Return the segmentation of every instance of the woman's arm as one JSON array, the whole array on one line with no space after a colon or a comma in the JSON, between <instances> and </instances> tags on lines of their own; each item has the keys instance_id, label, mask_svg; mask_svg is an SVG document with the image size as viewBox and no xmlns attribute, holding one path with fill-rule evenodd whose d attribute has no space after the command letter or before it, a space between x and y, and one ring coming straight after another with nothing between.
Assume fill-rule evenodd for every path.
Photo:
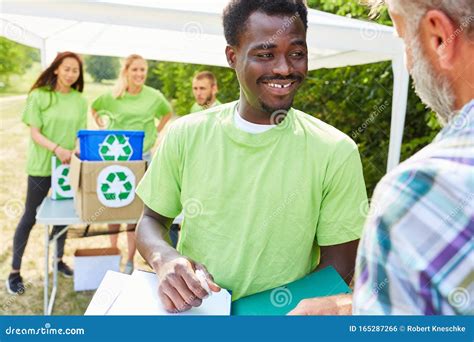
<instances>
[{"instance_id":1,"label":"woman's arm","mask_svg":"<svg viewBox=\"0 0 474 342\"><path fill-rule=\"evenodd\" d=\"M69 164L73 151L68 150L63 148L57 144L53 142L47 138L41 133L39 128L35 127L31 127L30 132L32 138L34 142L52 152L60 159L63 164Z\"/></svg>"},{"instance_id":2,"label":"woman's arm","mask_svg":"<svg viewBox=\"0 0 474 342\"><path fill-rule=\"evenodd\" d=\"M97 126L101 129L103 129L105 125L102 119L94 109L92 109L91 112L95 122L96 122Z\"/></svg>"},{"instance_id":3,"label":"woman's arm","mask_svg":"<svg viewBox=\"0 0 474 342\"><path fill-rule=\"evenodd\" d=\"M164 128L168 122L171 118L172 117L172 113L171 112L162 117L157 127L157 132L160 133Z\"/></svg>"}]
</instances>

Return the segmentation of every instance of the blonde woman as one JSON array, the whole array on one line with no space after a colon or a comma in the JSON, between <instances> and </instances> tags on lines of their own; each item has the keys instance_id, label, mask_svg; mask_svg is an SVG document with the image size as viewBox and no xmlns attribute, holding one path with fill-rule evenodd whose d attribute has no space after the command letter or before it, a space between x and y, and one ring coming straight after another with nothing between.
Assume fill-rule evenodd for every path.
<instances>
[{"instance_id":1,"label":"blonde woman","mask_svg":"<svg viewBox=\"0 0 474 342\"><path fill-rule=\"evenodd\" d=\"M143 159L150 163L151 159L151 150L156 141L158 133L162 130L171 117L172 113L171 105L160 91L145 85L148 69L147 61L141 56L134 54L126 58L121 69L118 80L112 92L101 95L92 103L92 113L96 122L100 128L119 130L140 130L145 132L143 151ZM128 249L128 260L124 272L131 274L134 268L133 261L136 249L134 225L128 225L127 229ZM112 234L110 238L112 247L117 247L118 234ZM118 232L121 225L109 225L109 232ZM159 125L155 127L155 119L160 119Z\"/></svg>"}]
</instances>

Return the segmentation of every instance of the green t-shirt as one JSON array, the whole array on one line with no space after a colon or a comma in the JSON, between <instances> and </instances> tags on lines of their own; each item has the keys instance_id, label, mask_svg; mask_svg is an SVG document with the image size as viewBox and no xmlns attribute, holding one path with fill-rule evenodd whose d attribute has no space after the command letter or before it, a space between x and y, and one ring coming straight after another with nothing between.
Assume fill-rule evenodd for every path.
<instances>
[{"instance_id":1,"label":"green t-shirt","mask_svg":"<svg viewBox=\"0 0 474 342\"><path fill-rule=\"evenodd\" d=\"M64 94L56 91L52 92L44 89L35 89L29 94L23 114L22 121L29 126L39 128L42 135L63 148L70 150L75 148L77 135L77 131L87 128L87 102L80 92L73 89L68 93ZM27 174L33 176L51 176L51 162L52 152L30 139L27 156Z\"/></svg>"},{"instance_id":2,"label":"green t-shirt","mask_svg":"<svg viewBox=\"0 0 474 342\"><path fill-rule=\"evenodd\" d=\"M190 113L194 113L206 110L207 109L215 107L221 105L221 103L217 98L215 101L210 107L206 108L205 108L197 103L194 103L192 107L191 108Z\"/></svg>"},{"instance_id":3,"label":"green t-shirt","mask_svg":"<svg viewBox=\"0 0 474 342\"><path fill-rule=\"evenodd\" d=\"M338 130L305 113L292 109L280 125L260 134L251 134L238 129L234 123L233 116L237 101L216 108L184 117L172 124L136 192L148 207L163 216L175 218L183 208L184 219L177 248L180 253L206 266L219 285L232 291L235 299L282 285L300 278L313 271L319 262L319 246L334 245L360 239L365 217L360 208L367 200L360 157L355 143Z\"/></svg>"},{"instance_id":4,"label":"green t-shirt","mask_svg":"<svg viewBox=\"0 0 474 342\"><path fill-rule=\"evenodd\" d=\"M117 99L112 96L112 93L107 93L99 97L93 102L92 107L100 116L108 116L109 122L108 129L115 130L137 130L145 132L143 152L148 152L154 145L157 137L157 133L155 123L155 118L160 119L164 116L172 111L171 105L160 91L144 85L142 89L137 95L132 95L126 92L122 97Z\"/></svg>"}]
</instances>

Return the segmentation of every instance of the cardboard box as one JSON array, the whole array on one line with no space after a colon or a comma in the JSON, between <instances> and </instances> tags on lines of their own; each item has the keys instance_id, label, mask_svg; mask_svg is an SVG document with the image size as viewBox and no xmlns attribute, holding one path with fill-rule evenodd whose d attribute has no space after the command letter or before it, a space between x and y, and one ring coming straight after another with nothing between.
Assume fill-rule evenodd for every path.
<instances>
[{"instance_id":1,"label":"cardboard box","mask_svg":"<svg viewBox=\"0 0 474 342\"><path fill-rule=\"evenodd\" d=\"M138 220L143 210L143 203L135 193L135 189L145 172L146 165L145 161L110 162L98 161L82 161L75 155L71 158L70 182L75 194L74 199L75 208L78 215L84 222L105 222L125 220Z\"/></svg>"},{"instance_id":2,"label":"cardboard box","mask_svg":"<svg viewBox=\"0 0 474 342\"><path fill-rule=\"evenodd\" d=\"M98 288L105 275L109 270L118 272L120 268L120 262L121 256L118 248L102 248L100 249L79 249L75 251L74 266L74 290L77 291L94 290Z\"/></svg>"},{"instance_id":3,"label":"cardboard box","mask_svg":"<svg viewBox=\"0 0 474 342\"><path fill-rule=\"evenodd\" d=\"M52 189L51 197L53 200L57 200L72 199L74 193L70 184L69 178L70 166L66 164L62 164L60 160L54 155L51 160L52 171L51 176L51 191Z\"/></svg>"}]
</instances>

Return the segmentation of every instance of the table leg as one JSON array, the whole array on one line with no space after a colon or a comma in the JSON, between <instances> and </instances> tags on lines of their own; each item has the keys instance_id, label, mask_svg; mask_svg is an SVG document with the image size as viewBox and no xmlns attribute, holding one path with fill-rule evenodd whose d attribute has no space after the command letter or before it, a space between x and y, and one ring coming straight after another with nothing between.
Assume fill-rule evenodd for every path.
<instances>
[{"instance_id":1,"label":"table leg","mask_svg":"<svg viewBox=\"0 0 474 342\"><path fill-rule=\"evenodd\" d=\"M58 273L57 256L57 248L58 242L56 238L54 238L53 249L53 289L57 287L57 277Z\"/></svg>"},{"instance_id":2,"label":"table leg","mask_svg":"<svg viewBox=\"0 0 474 342\"><path fill-rule=\"evenodd\" d=\"M53 244L53 280L52 289L47 310L47 315L51 315L53 310L55 299L57 293L58 273L58 268L57 261L58 263L57 252L58 238L67 233L68 227L65 227L64 229L54 236L52 240Z\"/></svg>"},{"instance_id":3,"label":"table leg","mask_svg":"<svg viewBox=\"0 0 474 342\"><path fill-rule=\"evenodd\" d=\"M57 289L57 275L58 271L57 270L57 247L58 241L57 243L57 238L56 235L53 239L53 277L52 290L49 303L48 311L48 315L51 315L52 313L53 308L55 300Z\"/></svg>"},{"instance_id":4,"label":"table leg","mask_svg":"<svg viewBox=\"0 0 474 342\"><path fill-rule=\"evenodd\" d=\"M48 297L49 293L48 289L49 283L49 268L48 270L49 262L49 242L50 244L49 237L49 225L45 225L44 229L45 231L45 249L44 264L45 268L44 285L44 315L48 315Z\"/></svg>"}]
</instances>

